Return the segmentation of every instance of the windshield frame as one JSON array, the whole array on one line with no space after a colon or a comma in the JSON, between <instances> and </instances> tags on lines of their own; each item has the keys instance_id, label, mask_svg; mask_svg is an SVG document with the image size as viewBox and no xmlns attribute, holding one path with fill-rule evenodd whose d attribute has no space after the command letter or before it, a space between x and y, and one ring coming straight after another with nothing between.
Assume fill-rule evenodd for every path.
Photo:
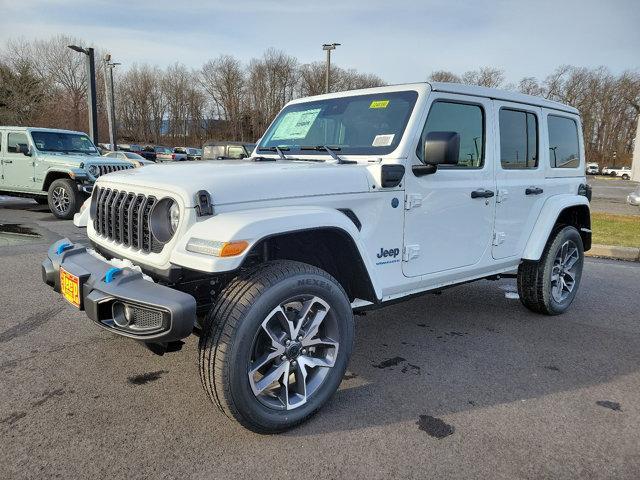
<instances>
[{"instance_id":1,"label":"windshield frame","mask_svg":"<svg viewBox=\"0 0 640 480\"><path fill-rule=\"evenodd\" d=\"M409 105L403 119L402 119L391 143L386 146L359 146L353 147L332 143L328 145L335 148L336 153L342 155L378 156L391 154L400 146L412 116L415 112L420 98L419 91L412 89L396 90L340 96L335 96L319 99L310 99L306 101L296 101L287 105L280 111L256 145L256 149L270 148L274 146L287 147L289 155L302 156L309 156L328 155L328 153L303 149L301 148L311 146L303 139L298 143L292 144L284 142L273 145L274 141L270 139L275 133L282 118L289 112L311 110L327 102L340 101L347 99L365 99L372 102L396 98L401 98L408 101ZM381 133L375 136L385 135Z\"/></svg>"},{"instance_id":2,"label":"windshield frame","mask_svg":"<svg viewBox=\"0 0 640 480\"><path fill-rule=\"evenodd\" d=\"M46 152L61 153L67 153L65 154L76 153L100 156L100 152L96 146L91 140L89 136L82 132L38 130L31 130L30 132L31 140L36 151L44 153ZM39 148L37 142L37 137L39 134L50 135L62 135L72 137L81 137L87 140L94 150L66 149L59 149Z\"/></svg>"}]
</instances>

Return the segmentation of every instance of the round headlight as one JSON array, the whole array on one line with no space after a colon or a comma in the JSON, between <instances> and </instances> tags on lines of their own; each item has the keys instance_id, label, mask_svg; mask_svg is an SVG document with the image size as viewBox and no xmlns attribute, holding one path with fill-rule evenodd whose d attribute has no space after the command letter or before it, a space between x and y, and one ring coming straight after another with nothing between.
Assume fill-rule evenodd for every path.
<instances>
[{"instance_id":1,"label":"round headlight","mask_svg":"<svg viewBox=\"0 0 640 480\"><path fill-rule=\"evenodd\" d=\"M179 223L180 217L180 210L178 205L176 202L172 202L171 206L169 209L169 215L171 234L175 233L177 229Z\"/></svg>"},{"instance_id":2,"label":"round headlight","mask_svg":"<svg viewBox=\"0 0 640 480\"><path fill-rule=\"evenodd\" d=\"M156 240L161 243L167 243L173 236L178 226L180 218L180 210L178 205L172 198L162 198L153 208L150 215L150 224L151 232Z\"/></svg>"},{"instance_id":3,"label":"round headlight","mask_svg":"<svg viewBox=\"0 0 640 480\"><path fill-rule=\"evenodd\" d=\"M99 169L97 165L90 165L88 168L88 170L89 174L95 177L97 177L99 174Z\"/></svg>"}]
</instances>

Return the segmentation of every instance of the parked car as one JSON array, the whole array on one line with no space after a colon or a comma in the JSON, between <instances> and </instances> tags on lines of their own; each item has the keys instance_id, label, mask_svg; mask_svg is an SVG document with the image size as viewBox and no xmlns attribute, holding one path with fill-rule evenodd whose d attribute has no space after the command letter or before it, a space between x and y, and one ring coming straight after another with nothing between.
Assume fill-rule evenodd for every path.
<instances>
[{"instance_id":1,"label":"parked car","mask_svg":"<svg viewBox=\"0 0 640 480\"><path fill-rule=\"evenodd\" d=\"M627 201L630 205L639 206L640 206L640 185L638 185L638 187L632 192L627 196Z\"/></svg>"},{"instance_id":2,"label":"parked car","mask_svg":"<svg viewBox=\"0 0 640 480\"><path fill-rule=\"evenodd\" d=\"M137 153L124 151L118 151L114 152L109 152L102 156L109 158L114 158L122 160L127 160L133 163L137 167L141 167L147 165L153 165L157 163L146 159Z\"/></svg>"},{"instance_id":3,"label":"parked car","mask_svg":"<svg viewBox=\"0 0 640 480\"><path fill-rule=\"evenodd\" d=\"M183 154L187 156L187 160L201 160L202 156L202 150L200 149L189 147L174 147L174 153L179 154Z\"/></svg>"},{"instance_id":4,"label":"parked car","mask_svg":"<svg viewBox=\"0 0 640 480\"><path fill-rule=\"evenodd\" d=\"M622 167L608 167L608 166L602 169L602 175L616 176L620 177L625 180L629 180L631 177L631 168L626 166Z\"/></svg>"},{"instance_id":5,"label":"parked car","mask_svg":"<svg viewBox=\"0 0 640 480\"><path fill-rule=\"evenodd\" d=\"M47 204L54 215L62 219L71 219L91 190L96 179L106 173L133 168L132 162L101 157L97 149L87 135L81 132L46 128L0 126L0 194L32 198L42 205Z\"/></svg>"},{"instance_id":6,"label":"parked car","mask_svg":"<svg viewBox=\"0 0 640 480\"><path fill-rule=\"evenodd\" d=\"M202 152L202 160L238 159L250 157L255 147L255 144L242 142L224 141L209 141L204 144Z\"/></svg>"},{"instance_id":7,"label":"parked car","mask_svg":"<svg viewBox=\"0 0 640 480\"><path fill-rule=\"evenodd\" d=\"M164 165L99 178L90 203L76 223L84 225L93 250L64 238L51 246L42 265L43 280L101 327L121 336L164 344L184 338L198 328L200 377L205 390L217 408L247 428L262 433L280 432L302 423L325 404L341 384L354 344L354 312L377 308L423 293L480 279L492 279L517 269L517 287L521 304L538 314L557 315L569 310L580 285L585 251L591 249L590 188L586 183L580 114L575 108L538 97L468 85L423 83L389 86L297 99L287 104L261 138L254 161L200 162L186 166ZM111 258L127 260L143 272L109 262ZM154 415L154 405L146 405L138 415ZM138 228L129 228L134 217ZM344 403L340 408L358 408Z\"/></svg>"},{"instance_id":8,"label":"parked car","mask_svg":"<svg viewBox=\"0 0 640 480\"><path fill-rule=\"evenodd\" d=\"M156 154L153 148L142 147L141 145L137 144L117 144L117 150L119 151L132 152L137 154L143 157L148 160L155 162L156 160Z\"/></svg>"},{"instance_id":9,"label":"parked car","mask_svg":"<svg viewBox=\"0 0 640 480\"><path fill-rule=\"evenodd\" d=\"M599 173L599 165L596 163L588 163L586 169L586 174L591 175L598 175Z\"/></svg>"},{"instance_id":10,"label":"parked car","mask_svg":"<svg viewBox=\"0 0 640 480\"><path fill-rule=\"evenodd\" d=\"M156 154L156 160L159 162L167 162L175 160L175 155L172 148L164 146L156 146L153 147ZM186 160L186 154L184 158Z\"/></svg>"}]
</instances>

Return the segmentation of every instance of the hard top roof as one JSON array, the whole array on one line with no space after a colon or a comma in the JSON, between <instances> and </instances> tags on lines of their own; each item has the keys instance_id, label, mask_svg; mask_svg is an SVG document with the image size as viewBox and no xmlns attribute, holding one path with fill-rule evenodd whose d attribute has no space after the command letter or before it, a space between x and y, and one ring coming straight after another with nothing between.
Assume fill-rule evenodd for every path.
<instances>
[{"instance_id":1,"label":"hard top roof","mask_svg":"<svg viewBox=\"0 0 640 480\"><path fill-rule=\"evenodd\" d=\"M427 93L429 90L439 92L473 96L524 104L542 107L579 115L579 111L574 107L540 97L504 90L471 85L441 82L421 82L419 83L413 83L389 85L378 87L325 94L292 100L292 104L315 100L321 100L330 98L354 96L355 95L367 95L379 93L386 93L396 91L416 90L420 93Z\"/></svg>"}]
</instances>

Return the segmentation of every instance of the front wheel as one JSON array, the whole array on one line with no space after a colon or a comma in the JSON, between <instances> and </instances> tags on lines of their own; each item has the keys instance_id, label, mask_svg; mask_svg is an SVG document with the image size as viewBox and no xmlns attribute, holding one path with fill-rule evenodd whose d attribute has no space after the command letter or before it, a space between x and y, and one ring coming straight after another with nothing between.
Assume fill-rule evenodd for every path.
<instances>
[{"instance_id":1,"label":"front wheel","mask_svg":"<svg viewBox=\"0 0 640 480\"><path fill-rule=\"evenodd\" d=\"M521 301L527 308L535 312L550 315L557 315L566 311L575 297L580 283L584 260L584 251L582 239L576 228L572 226L565 226L555 230L550 237L539 261L523 261L519 266L517 279L518 291Z\"/></svg>"},{"instance_id":2,"label":"front wheel","mask_svg":"<svg viewBox=\"0 0 640 480\"><path fill-rule=\"evenodd\" d=\"M76 183L73 180L66 178L54 180L50 186L48 192L48 204L51 211L58 219L72 219L82 203L82 195L77 189Z\"/></svg>"},{"instance_id":3,"label":"front wheel","mask_svg":"<svg viewBox=\"0 0 640 480\"><path fill-rule=\"evenodd\" d=\"M229 417L235 419L248 429L261 433L276 433L296 426L318 411L338 388L347 367L353 344L354 333L353 314L346 294L338 282L326 272L308 264L291 261L272 261L239 275L222 291L207 317L199 344L201 381L212 401Z\"/></svg>"}]
</instances>

